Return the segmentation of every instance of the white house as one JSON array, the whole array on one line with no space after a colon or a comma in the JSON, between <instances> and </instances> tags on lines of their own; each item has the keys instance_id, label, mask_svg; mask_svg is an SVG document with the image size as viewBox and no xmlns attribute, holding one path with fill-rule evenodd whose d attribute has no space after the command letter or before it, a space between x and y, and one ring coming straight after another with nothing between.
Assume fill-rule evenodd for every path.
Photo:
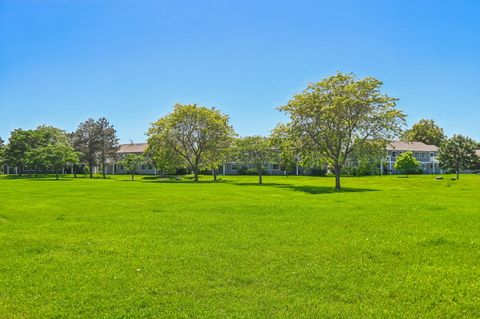
<instances>
[{"instance_id":1,"label":"white house","mask_svg":"<svg viewBox=\"0 0 480 319\"><path fill-rule=\"evenodd\" d=\"M394 169L394 164L399 155L407 151L411 151L416 159L421 163L420 169L426 174L438 174L442 172L437 158L438 154L438 147L433 145L428 145L421 142L413 142L395 141L387 145L387 161L386 163L387 173L394 174L400 173Z\"/></svg>"}]
</instances>

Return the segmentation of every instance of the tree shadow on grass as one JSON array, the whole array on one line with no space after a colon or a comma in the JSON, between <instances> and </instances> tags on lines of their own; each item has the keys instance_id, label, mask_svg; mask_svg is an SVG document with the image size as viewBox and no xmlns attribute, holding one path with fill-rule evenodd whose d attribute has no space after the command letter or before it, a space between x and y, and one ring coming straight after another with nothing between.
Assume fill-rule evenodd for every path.
<instances>
[{"instance_id":1,"label":"tree shadow on grass","mask_svg":"<svg viewBox=\"0 0 480 319\"><path fill-rule=\"evenodd\" d=\"M2 178L9 180L20 180L37 181L48 182L55 181L53 182L62 181L70 181L71 179L67 177L61 177L57 180L54 176L37 176L37 177L25 175L23 176L13 175L9 175Z\"/></svg>"},{"instance_id":2,"label":"tree shadow on grass","mask_svg":"<svg viewBox=\"0 0 480 319\"><path fill-rule=\"evenodd\" d=\"M355 188L345 187L339 190L335 189L334 187L324 186L314 186L310 185L306 186L302 186L290 184L276 183L265 183L261 184L255 183L229 183L238 186L243 186L272 187L284 189L290 189L295 191L302 192L309 194L321 194L344 193L369 192L376 191L380 191L376 189L359 188Z\"/></svg>"}]
</instances>

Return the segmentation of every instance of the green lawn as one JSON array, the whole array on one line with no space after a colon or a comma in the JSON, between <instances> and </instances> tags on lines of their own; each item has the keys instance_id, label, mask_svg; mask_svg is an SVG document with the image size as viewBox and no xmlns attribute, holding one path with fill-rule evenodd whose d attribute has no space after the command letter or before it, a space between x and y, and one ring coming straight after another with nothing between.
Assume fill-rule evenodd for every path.
<instances>
[{"instance_id":1,"label":"green lawn","mask_svg":"<svg viewBox=\"0 0 480 319\"><path fill-rule=\"evenodd\" d=\"M257 177L224 177L215 184L206 176L197 184L187 180L169 182L146 178L131 183L127 175L105 180L36 178L0 178L0 318L323 318L480 318L480 176L464 175L459 181L435 180L433 176L343 178L344 192L332 192L333 179L309 177L265 177L263 186L256 185Z\"/></svg>"}]
</instances>

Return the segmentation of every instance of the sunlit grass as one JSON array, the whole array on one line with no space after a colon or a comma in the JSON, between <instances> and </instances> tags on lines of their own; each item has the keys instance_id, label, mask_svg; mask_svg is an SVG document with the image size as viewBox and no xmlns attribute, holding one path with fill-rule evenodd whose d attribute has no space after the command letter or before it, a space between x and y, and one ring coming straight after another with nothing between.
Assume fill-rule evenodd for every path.
<instances>
[{"instance_id":1,"label":"sunlit grass","mask_svg":"<svg viewBox=\"0 0 480 319\"><path fill-rule=\"evenodd\" d=\"M106 180L69 177L59 181L50 178L0 178L0 318L140 318L144 317L217 318L272 318L320 318L327 317L350 318L476 318L480 317L480 176L464 175L459 181L435 180L434 176L343 178L344 192L334 192L332 178L298 177L265 177L263 186L256 185L256 176L224 177L216 184L206 175L196 184L189 179L163 180L147 177L131 182L128 176L117 176Z\"/></svg>"}]
</instances>

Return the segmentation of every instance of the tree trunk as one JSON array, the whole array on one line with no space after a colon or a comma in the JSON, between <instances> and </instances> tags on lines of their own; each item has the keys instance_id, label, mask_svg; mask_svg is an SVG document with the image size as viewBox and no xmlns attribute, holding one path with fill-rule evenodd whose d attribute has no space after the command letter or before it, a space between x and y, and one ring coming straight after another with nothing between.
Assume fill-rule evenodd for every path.
<instances>
[{"instance_id":1,"label":"tree trunk","mask_svg":"<svg viewBox=\"0 0 480 319\"><path fill-rule=\"evenodd\" d=\"M263 183L262 177L262 173L260 169L259 173L258 178L259 176L259 184L262 185Z\"/></svg>"},{"instance_id":2,"label":"tree trunk","mask_svg":"<svg viewBox=\"0 0 480 319\"><path fill-rule=\"evenodd\" d=\"M93 178L93 164L91 161L89 164L89 177L90 179Z\"/></svg>"},{"instance_id":3,"label":"tree trunk","mask_svg":"<svg viewBox=\"0 0 480 319\"><path fill-rule=\"evenodd\" d=\"M198 168L194 168L193 170L194 174L194 182L198 182L199 181L199 177Z\"/></svg>"},{"instance_id":4,"label":"tree trunk","mask_svg":"<svg viewBox=\"0 0 480 319\"><path fill-rule=\"evenodd\" d=\"M335 178L335 188L338 190L342 189L341 188L341 179L340 181L341 168L339 164L336 164L334 168Z\"/></svg>"},{"instance_id":5,"label":"tree trunk","mask_svg":"<svg viewBox=\"0 0 480 319\"><path fill-rule=\"evenodd\" d=\"M55 174L56 180L59 180L59 175L58 170L55 170Z\"/></svg>"},{"instance_id":6,"label":"tree trunk","mask_svg":"<svg viewBox=\"0 0 480 319\"><path fill-rule=\"evenodd\" d=\"M106 179L106 170L105 172L106 165L104 162L102 165L102 171L103 179Z\"/></svg>"},{"instance_id":7,"label":"tree trunk","mask_svg":"<svg viewBox=\"0 0 480 319\"><path fill-rule=\"evenodd\" d=\"M217 181L217 171L218 170L214 169L212 171L214 179L214 181Z\"/></svg>"}]
</instances>

